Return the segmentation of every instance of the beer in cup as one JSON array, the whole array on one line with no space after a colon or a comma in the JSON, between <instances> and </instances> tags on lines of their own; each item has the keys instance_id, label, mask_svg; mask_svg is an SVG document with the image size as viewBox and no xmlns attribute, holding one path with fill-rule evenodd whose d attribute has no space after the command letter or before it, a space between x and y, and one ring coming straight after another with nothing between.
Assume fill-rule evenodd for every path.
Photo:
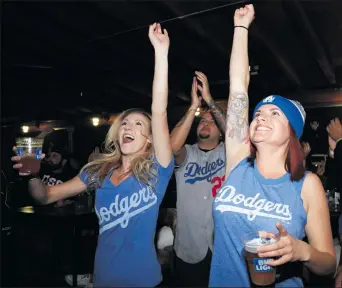
<instances>
[{"instance_id":1,"label":"beer in cup","mask_svg":"<svg viewBox=\"0 0 342 288\"><path fill-rule=\"evenodd\" d=\"M26 175L34 174L38 173L40 169L41 155L42 153L43 139L34 138L30 137L22 137L20 138L16 138L17 155L21 157L20 163L23 166L19 170L19 175L25 176Z\"/></svg>"},{"instance_id":2,"label":"beer in cup","mask_svg":"<svg viewBox=\"0 0 342 288\"><path fill-rule=\"evenodd\" d=\"M253 232L248 234L243 237L245 256L249 273L251 280L255 285L262 286L267 286L272 284L275 282L276 274L276 268L268 265L268 262L272 260L272 258L262 258L258 256L257 249L261 246L263 246L275 243L278 240L273 233L261 232ZM272 235L273 237L269 236Z\"/></svg>"}]
</instances>

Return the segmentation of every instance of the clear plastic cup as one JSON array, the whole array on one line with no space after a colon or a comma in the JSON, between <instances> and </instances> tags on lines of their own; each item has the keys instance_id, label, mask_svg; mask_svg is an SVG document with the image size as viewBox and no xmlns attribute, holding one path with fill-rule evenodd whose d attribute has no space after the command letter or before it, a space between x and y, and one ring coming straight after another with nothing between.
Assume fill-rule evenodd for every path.
<instances>
[{"instance_id":1,"label":"clear plastic cup","mask_svg":"<svg viewBox=\"0 0 342 288\"><path fill-rule=\"evenodd\" d=\"M19 175L25 176L26 175L35 174L39 172L40 168L41 157L42 153L43 139L34 138L30 137L22 137L20 138L16 138L17 155L21 157L21 161L19 163L23 165L19 170Z\"/></svg>"},{"instance_id":2,"label":"clear plastic cup","mask_svg":"<svg viewBox=\"0 0 342 288\"><path fill-rule=\"evenodd\" d=\"M271 232L263 232L255 232L249 233L244 236L242 240L244 244L245 256L249 273L251 280L255 285L262 286L267 286L272 284L275 282L276 274L276 268L268 265L268 262L273 258L263 258L259 257L257 251L259 247L275 243L279 240L278 236Z\"/></svg>"}]
</instances>

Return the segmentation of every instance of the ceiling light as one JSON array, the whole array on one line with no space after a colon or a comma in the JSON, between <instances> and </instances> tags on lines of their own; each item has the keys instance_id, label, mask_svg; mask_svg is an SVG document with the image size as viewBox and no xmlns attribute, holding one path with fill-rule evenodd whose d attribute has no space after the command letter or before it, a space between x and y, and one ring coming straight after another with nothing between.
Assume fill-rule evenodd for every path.
<instances>
[{"instance_id":1,"label":"ceiling light","mask_svg":"<svg viewBox=\"0 0 342 288\"><path fill-rule=\"evenodd\" d=\"M22 126L21 128L23 133L28 133L29 129L29 126Z\"/></svg>"},{"instance_id":2,"label":"ceiling light","mask_svg":"<svg viewBox=\"0 0 342 288\"><path fill-rule=\"evenodd\" d=\"M93 126L98 126L100 121L100 119L96 117L94 117L93 119L92 117L92 122Z\"/></svg>"},{"instance_id":3,"label":"ceiling light","mask_svg":"<svg viewBox=\"0 0 342 288\"><path fill-rule=\"evenodd\" d=\"M197 108L196 113L195 111L195 116L199 116L200 114L200 108Z\"/></svg>"}]
</instances>

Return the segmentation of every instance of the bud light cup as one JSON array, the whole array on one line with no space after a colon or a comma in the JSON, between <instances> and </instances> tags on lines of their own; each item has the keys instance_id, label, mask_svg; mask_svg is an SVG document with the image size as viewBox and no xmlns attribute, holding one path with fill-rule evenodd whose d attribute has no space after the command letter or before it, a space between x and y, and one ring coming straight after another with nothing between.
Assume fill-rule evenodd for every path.
<instances>
[{"instance_id":1,"label":"bud light cup","mask_svg":"<svg viewBox=\"0 0 342 288\"><path fill-rule=\"evenodd\" d=\"M247 264L247 268L252 282L256 285L261 286L267 286L272 284L275 282L276 274L276 268L267 264L273 259L271 258L262 258L258 256L258 247L267 245L272 244L278 241L279 239L264 236L271 233L264 232L256 232L254 233L249 233L243 237L245 256Z\"/></svg>"}]
</instances>

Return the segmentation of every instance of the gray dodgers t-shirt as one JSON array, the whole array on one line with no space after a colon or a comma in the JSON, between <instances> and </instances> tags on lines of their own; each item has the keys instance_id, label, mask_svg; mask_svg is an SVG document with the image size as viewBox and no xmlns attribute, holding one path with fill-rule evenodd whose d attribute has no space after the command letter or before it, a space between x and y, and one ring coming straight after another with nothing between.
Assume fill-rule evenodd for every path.
<instances>
[{"instance_id":1,"label":"gray dodgers t-shirt","mask_svg":"<svg viewBox=\"0 0 342 288\"><path fill-rule=\"evenodd\" d=\"M213 241L213 228L212 205L213 198L215 197L224 181L225 169L225 150L224 143L221 142L214 150L205 152L199 149L198 144L190 145L185 145L186 151L186 159L175 171L177 187L177 220L175 244L175 251L177 256L187 263L197 263L204 259L208 250L208 246L212 251Z\"/></svg>"}]
</instances>

